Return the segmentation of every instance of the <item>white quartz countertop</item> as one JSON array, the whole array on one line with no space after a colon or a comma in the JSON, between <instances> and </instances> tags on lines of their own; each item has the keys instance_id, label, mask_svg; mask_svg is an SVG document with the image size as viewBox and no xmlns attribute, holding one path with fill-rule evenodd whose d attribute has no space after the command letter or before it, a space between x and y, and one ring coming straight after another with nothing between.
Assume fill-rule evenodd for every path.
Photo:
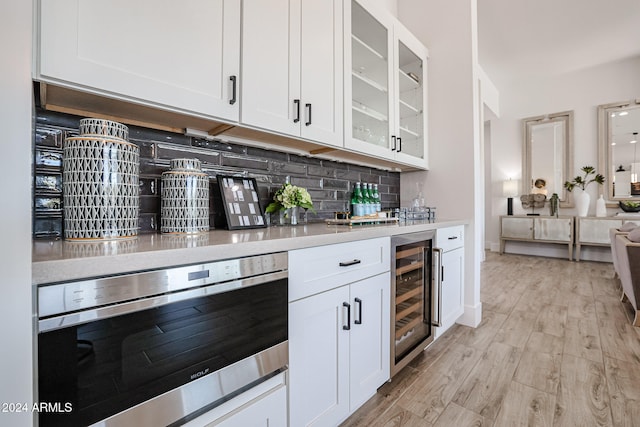
<instances>
[{"instance_id":1,"label":"white quartz countertop","mask_svg":"<svg viewBox=\"0 0 640 427\"><path fill-rule=\"evenodd\" d=\"M36 285L163 268L283 251L430 230L449 226L469 224L468 220L440 220L435 222L413 221L399 224L354 226L333 225L329 226L323 223L316 223L304 225L241 230L217 230L190 236L183 235L155 234L141 235L132 239L95 242L49 241L34 241L32 260L32 282Z\"/></svg>"}]
</instances>

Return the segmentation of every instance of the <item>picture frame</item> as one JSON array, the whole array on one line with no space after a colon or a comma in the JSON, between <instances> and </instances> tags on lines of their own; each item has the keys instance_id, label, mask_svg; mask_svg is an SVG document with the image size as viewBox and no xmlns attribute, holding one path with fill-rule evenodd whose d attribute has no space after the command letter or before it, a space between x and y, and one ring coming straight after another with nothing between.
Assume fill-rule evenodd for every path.
<instances>
[{"instance_id":1,"label":"picture frame","mask_svg":"<svg viewBox=\"0 0 640 427\"><path fill-rule=\"evenodd\" d=\"M218 175L216 177L224 210L226 225L229 230L259 228L266 228L267 224L264 216L264 212L260 203L257 182L255 178L244 177L240 176Z\"/></svg>"}]
</instances>

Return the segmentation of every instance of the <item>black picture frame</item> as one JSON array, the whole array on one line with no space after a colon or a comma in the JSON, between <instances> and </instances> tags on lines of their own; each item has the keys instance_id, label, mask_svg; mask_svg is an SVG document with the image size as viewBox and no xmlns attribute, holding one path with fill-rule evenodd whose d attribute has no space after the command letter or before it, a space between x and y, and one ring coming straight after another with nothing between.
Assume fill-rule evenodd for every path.
<instances>
[{"instance_id":1,"label":"black picture frame","mask_svg":"<svg viewBox=\"0 0 640 427\"><path fill-rule=\"evenodd\" d=\"M227 228L230 230L258 228L263 228L267 227L262 207L260 203L257 182L255 178L251 178L239 176L217 175L216 177L224 210Z\"/></svg>"}]
</instances>

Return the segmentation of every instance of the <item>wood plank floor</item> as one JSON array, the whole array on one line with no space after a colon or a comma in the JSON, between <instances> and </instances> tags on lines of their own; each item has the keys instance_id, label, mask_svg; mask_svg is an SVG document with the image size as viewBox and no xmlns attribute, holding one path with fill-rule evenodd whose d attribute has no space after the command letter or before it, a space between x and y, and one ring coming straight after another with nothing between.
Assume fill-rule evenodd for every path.
<instances>
[{"instance_id":1,"label":"wood plank floor","mask_svg":"<svg viewBox=\"0 0 640 427\"><path fill-rule=\"evenodd\" d=\"M488 253L481 270L481 298L483 305L483 321L477 329L455 325L401 372L344 423L342 427L491 426L495 427L512 426L640 426L640 328L632 327L628 303L620 303L619 283L614 277L612 264Z\"/></svg>"}]
</instances>

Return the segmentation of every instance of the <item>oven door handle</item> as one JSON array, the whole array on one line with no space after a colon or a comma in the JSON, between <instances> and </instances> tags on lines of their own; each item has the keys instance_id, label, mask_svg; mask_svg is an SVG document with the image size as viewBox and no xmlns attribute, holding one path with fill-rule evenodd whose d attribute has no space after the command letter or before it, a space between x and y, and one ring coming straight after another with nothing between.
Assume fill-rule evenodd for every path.
<instances>
[{"instance_id":1,"label":"oven door handle","mask_svg":"<svg viewBox=\"0 0 640 427\"><path fill-rule=\"evenodd\" d=\"M161 306L180 301L222 293L242 288L246 288L280 280L288 278L288 270L272 273L226 282L213 284L209 286L164 294L108 306L99 307L78 312L69 313L39 320L38 329L39 333L81 324L93 321L130 313Z\"/></svg>"},{"instance_id":2,"label":"oven door handle","mask_svg":"<svg viewBox=\"0 0 640 427\"><path fill-rule=\"evenodd\" d=\"M440 248L433 248L433 275L433 283L432 287L433 291L432 305L433 309L432 313L436 314L435 318L432 317L431 323L433 326L440 327L442 326L442 271L442 258L443 250Z\"/></svg>"}]
</instances>

